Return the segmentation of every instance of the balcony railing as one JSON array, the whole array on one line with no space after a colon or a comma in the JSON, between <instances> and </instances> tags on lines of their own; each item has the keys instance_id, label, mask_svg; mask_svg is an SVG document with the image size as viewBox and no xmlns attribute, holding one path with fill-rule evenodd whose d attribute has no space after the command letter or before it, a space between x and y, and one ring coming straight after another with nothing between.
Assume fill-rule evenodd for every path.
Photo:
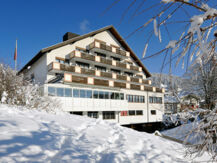
<instances>
[{"instance_id":1,"label":"balcony railing","mask_svg":"<svg viewBox=\"0 0 217 163\"><path fill-rule=\"evenodd\" d=\"M81 58L86 60L95 61L95 56L88 54L78 51L74 50L76 51L72 51L74 52L70 54L70 59L77 57Z\"/></svg>"},{"instance_id":2,"label":"balcony railing","mask_svg":"<svg viewBox=\"0 0 217 163\"><path fill-rule=\"evenodd\" d=\"M89 76L98 77L106 78L116 80L124 81L126 83L128 80L128 82L139 83L140 85L145 84L151 84L150 81L151 80L146 80L139 78L134 77L130 77L126 75L117 74L110 72L105 72L97 70L84 68L77 66L73 65L69 65L63 64L57 62L53 62L48 65L48 72L51 72L56 73L60 71L71 73L76 73L85 75ZM121 84L120 88L123 88L123 84ZM159 91L161 90L156 90ZM126 84L124 85L126 86Z\"/></svg>"},{"instance_id":3,"label":"balcony railing","mask_svg":"<svg viewBox=\"0 0 217 163\"><path fill-rule=\"evenodd\" d=\"M91 49L96 48L108 51L113 53L118 54L125 57L129 57L130 55L130 53L126 51L122 50L118 47L110 46L106 45L106 43L99 41L96 40L90 44L89 47Z\"/></svg>"},{"instance_id":4,"label":"balcony railing","mask_svg":"<svg viewBox=\"0 0 217 163\"><path fill-rule=\"evenodd\" d=\"M110 59L98 56L96 56L85 53L75 50L70 54L70 59L75 58L79 58L95 62L97 62L108 65L123 69L125 69L133 71L142 71L141 67L136 66L127 64L122 62L117 61Z\"/></svg>"}]
</instances>

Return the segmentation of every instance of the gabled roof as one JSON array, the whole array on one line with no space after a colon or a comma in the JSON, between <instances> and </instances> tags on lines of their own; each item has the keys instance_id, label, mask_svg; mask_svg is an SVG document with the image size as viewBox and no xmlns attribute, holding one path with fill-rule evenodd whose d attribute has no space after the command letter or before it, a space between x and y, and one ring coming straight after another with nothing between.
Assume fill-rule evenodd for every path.
<instances>
[{"instance_id":1,"label":"gabled roof","mask_svg":"<svg viewBox=\"0 0 217 163\"><path fill-rule=\"evenodd\" d=\"M116 29L111 25L92 32L90 32L90 33L75 37L66 41L62 42L52 46L45 48L41 50L19 71L20 74L21 72L22 74L23 70L27 69L27 67L32 65L34 63L45 53L58 48L75 42L80 40L94 35L104 31L108 30L112 33L122 46L124 49L130 52L131 56L139 66L141 66L147 77L150 77L151 75L150 73L143 64L140 60L132 50L129 46L120 35Z\"/></svg>"}]
</instances>

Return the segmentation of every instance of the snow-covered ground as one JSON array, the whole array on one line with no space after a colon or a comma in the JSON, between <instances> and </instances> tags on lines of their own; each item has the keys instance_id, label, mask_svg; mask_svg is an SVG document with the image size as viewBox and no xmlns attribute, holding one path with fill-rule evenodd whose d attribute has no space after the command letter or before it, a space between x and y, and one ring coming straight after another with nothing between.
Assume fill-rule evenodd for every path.
<instances>
[{"instance_id":1,"label":"snow-covered ground","mask_svg":"<svg viewBox=\"0 0 217 163\"><path fill-rule=\"evenodd\" d=\"M151 134L134 131L134 130L122 127L115 123L111 123L98 119L94 119L63 113L49 114L42 111L19 109L13 107L9 107L5 105L0 105L0 162L71 162L110 162L163 162L167 163L182 162L190 162L193 160L184 157L184 147L180 144L173 142ZM210 157L206 154L198 158L194 161L207 161Z\"/></svg>"}]
</instances>

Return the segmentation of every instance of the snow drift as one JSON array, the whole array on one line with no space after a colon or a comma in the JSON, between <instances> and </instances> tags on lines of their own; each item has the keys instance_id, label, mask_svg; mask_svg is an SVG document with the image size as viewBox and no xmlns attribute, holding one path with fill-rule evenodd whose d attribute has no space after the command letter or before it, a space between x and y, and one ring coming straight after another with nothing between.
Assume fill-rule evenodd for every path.
<instances>
[{"instance_id":1,"label":"snow drift","mask_svg":"<svg viewBox=\"0 0 217 163\"><path fill-rule=\"evenodd\" d=\"M104 121L100 119L92 119L60 112L55 114L51 114L41 111L20 109L13 107L9 107L5 105L0 105L0 162L80 162L163 162L172 163L181 161L190 162L190 159L184 157L184 149L182 145L162 138L154 135L135 131L134 130L122 127L117 124ZM209 158L207 155L197 159L201 161L205 161Z\"/></svg>"}]
</instances>

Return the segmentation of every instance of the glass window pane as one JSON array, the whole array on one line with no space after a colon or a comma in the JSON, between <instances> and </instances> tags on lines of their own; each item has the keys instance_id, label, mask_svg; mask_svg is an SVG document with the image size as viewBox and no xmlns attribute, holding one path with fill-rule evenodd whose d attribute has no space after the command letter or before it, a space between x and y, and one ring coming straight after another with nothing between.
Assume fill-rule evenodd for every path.
<instances>
[{"instance_id":1,"label":"glass window pane","mask_svg":"<svg viewBox=\"0 0 217 163\"><path fill-rule=\"evenodd\" d=\"M79 90L78 89L74 89L73 92L73 97L79 97Z\"/></svg>"},{"instance_id":2,"label":"glass window pane","mask_svg":"<svg viewBox=\"0 0 217 163\"><path fill-rule=\"evenodd\" d=\"M63 97L64 95L64 89L62 88L57 88L57 96Z\"/></svg>"},{"instance_id":3,"label":"glass window pane","mask_svg":"<svg viewBox=\"0 0 217 163\"><path fill-rule=\"evenodd\" d=\"M109 99L109 92L105 92L105 99Z\"/></svg>"},{"instance_id":4,"label":"glass window pane","mask_svg":"<svg viewBox=\"0 0 217 163\"><path fill-rule=\"evenodd\" d=\"M84 90L80 90L80 97L82 98L86 98L86 91Z\"/></svg>"},{"instance_id":5,"label":"glass window pane","mask_svg":"<svg viewBox=\"0 0 217 163\"><path fill-rule=\"evenodd\" d=\"M156 115L156 110L151 110L151 114L154 115Z\"/></svg>"},{"instance_id":6,"label":"glass window pane","mask_svg":"<svg viewBox=\"0 0 217 163\"><path fill-rule=\"evenodd\" d=\"M48 87L48 95L51 96L55 96L56 95L56 91L55 87Z\"/></svg>"},{"instance_id":7,"label":"glass window pane","mask_svg":"<svg viewBox=\"0 0 217 163\"><path fill-rule=\"evenodd\" d=\"M115 93L115 99L121 99L119 97L119 93Z\"/></svg>"},{"instance_id":8,"label":"glass window pane","mask_svg":"<svg viewBox=\"0 0 217 163\"><path fill-rule=\"evenodd\" d=\"M94 91L94 95L93 95L95 99L96 99L100 98L98 96L98 91Z\"/></svg>"},{"instance_id":9,"label":"glass window pane","mask_svg":"<svg viewBox=\"0 0 217 163\"><path fill-rule=\"evenodd\" d=\"M111 99L115 99L115 93L112 92L111 95Z\"/></svg>"},{"instance_id":10,"label":"glass window pane","mask_svg":"<svg viewBox=\"0 0 217 163\"><path fill-rule=\"evenodd\" d=\"M135 110L130 110L129 112L128 110L129 115L135 115Z\"/></svg>"},{"instance_id":11,"label":"glass window pane","mask_svg":"<svg viewBox=\"0 0 217 163\"><path fill-rule=\"evenodd\" d=\"M103 111L103 119L115 119L115 112L113 111Z\"/></svg>"},{"instance_id":12,"label":"glass window pane","mask_svg":"<svg viewBox=\"0 0 217 163\"><path fill-rule=\"evenodd\" d=\"M65 88L65 97L72 97L72 89L70 88Z\"/></svg>"},{"instance_id":13,"label":"glass window pane","mask_svg":"<svg viewBox=\"0 0 217 163\"><path fill-rule=\"evenodd\" d=\"M104 99L104 92L99 91L99 99Z\"/></svg>"},{"instance_id":14,"label":"glass window pane","mask_svg":"<svg viewBox=\"0 0 217 163\"><path fill-rule=\"evenodd\" d=\"M88 117L93 118L98 118L98 112L88 112Z\"/></svg>"},{"instance_id":15,"label":"glass window pane","mask_svg":"<svg viewBox=\"0 0 217 163\"><path fill-rule=\"evenodd\" d=\"M124 94L122 93L120 93L120 99L123 100L124 100Z\"/></svg>"},{"instance_id":16,"label":"glass window pane","mask_svg":"<svg viewBox=\"0 0 217 163\"><path fill-rule=\"evenodd\" d=\"M87 90L86 93L86 98L92 98L92 90Z\"/></svg>"},{"instance_id":17,"label":"glass window pane","mask_svg":"<svg viewBox=\"0 0 217 163\"><path fill-rule=\"evenodd\" d=\"M143 115L143 111L141 110L137 110L136 113L136 115Z\"/></svg>"},{"instance_id":18,"label":"glass window pane","mask_svg":"<svg viewBox=\"0 0 217 163\"><path fill-rule=\"evenodd\" d=\"M131 102L136 102L136 97L137 96L133 95L133 101Z\"/></svg>"}]
</instances>

